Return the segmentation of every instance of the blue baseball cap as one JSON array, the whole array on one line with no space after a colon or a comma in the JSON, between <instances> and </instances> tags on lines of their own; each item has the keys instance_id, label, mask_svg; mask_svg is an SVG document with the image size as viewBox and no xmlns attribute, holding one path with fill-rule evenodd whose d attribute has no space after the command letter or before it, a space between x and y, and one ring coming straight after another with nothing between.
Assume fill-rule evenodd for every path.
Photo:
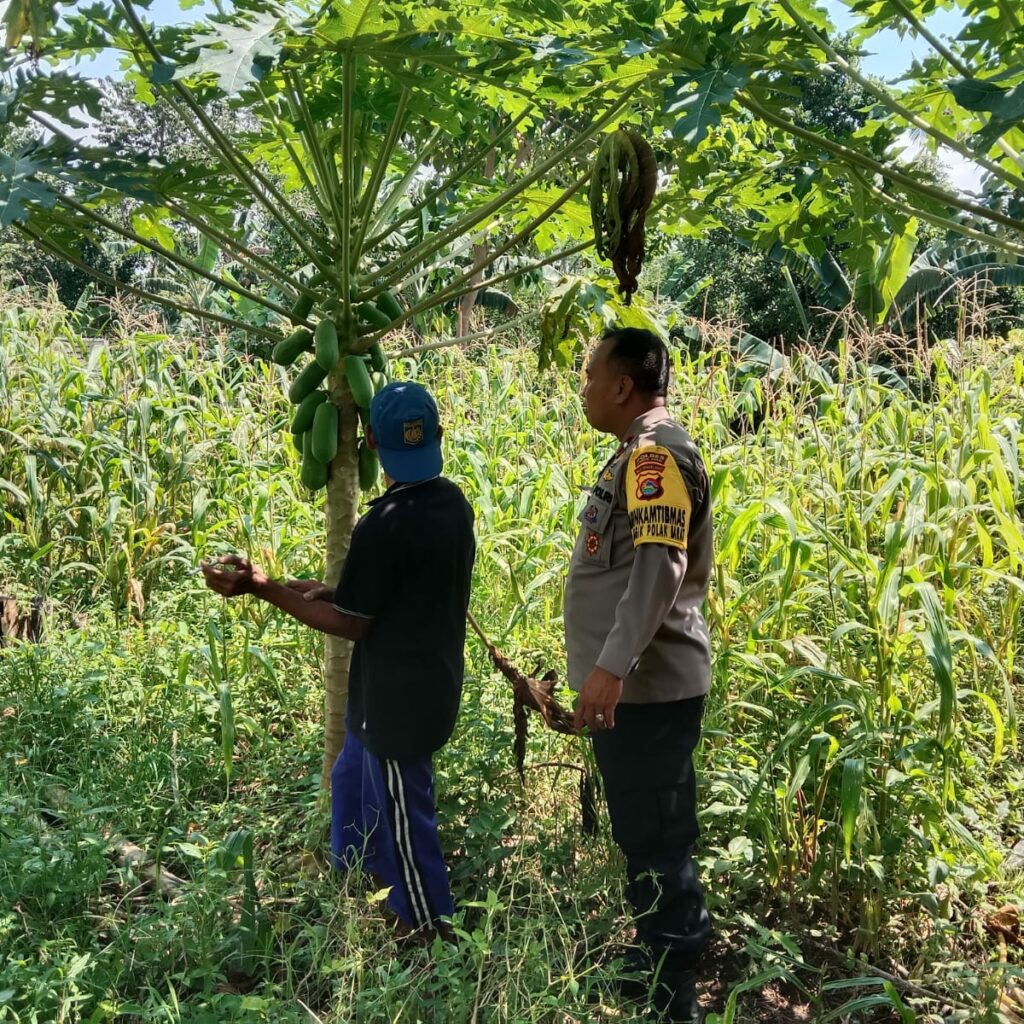
<instances>
[{"instance_id":1,"label":"blue baseball cap","mask_svg":"<svg viewBox=\"0 0 1024 1024\"><path fill-rule=\"evenodd\" d=\"M439 436L439 415L435 401L428 391L420 385L412 382L391 382L374 395L370 408L370 419L377 446L377 453L386 474L394 481L406 483L428 479L439 475L443 466Z\"/></svg>"}]
</instances>

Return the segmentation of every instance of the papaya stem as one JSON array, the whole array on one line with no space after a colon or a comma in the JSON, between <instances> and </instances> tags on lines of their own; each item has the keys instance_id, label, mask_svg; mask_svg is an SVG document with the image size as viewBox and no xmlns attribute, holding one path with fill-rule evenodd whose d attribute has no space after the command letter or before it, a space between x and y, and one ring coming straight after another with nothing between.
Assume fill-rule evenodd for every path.
<instances>
[{"instance_id":1,"label":"papaya stem","mask_svg":"<svg viewBox=\"0 0 1024 1024\"><path fill-rule=\"evenodd\" d=\"M81 270L96 280L116 290L124 291L166 308L170 308L199 319L216 322L232 328L273 340L278 340L278 336L272 331L204 310L137 287L118 280L109 274L99 271L46 235L28 225L18 223L14 226L44 248Z\"/></svg>"},{"instance_id":2,"label":"papaya stem","mask_svg":"<svg viewBox=\"0 0 1024 1024\"><path fill-rule=\"evenodd\" d=\"M357 55L350 45L344 53L343 78L342 144L342 164L341 197L342 202L341 251L342 301L344 313L344 324L352 325L352 290L349 283L354 271L353 254L358 259L358 253L353 253L352 242L352 215L354 180L353 151L353 100Z\"/></svg>"},{"instance_id":3,"label":"papaya stem","mask_svg":"<svg viewBox=\"0 0 1024 1024\"><path fill-rule=\"evenodd\" d=\"M360 202L358 211L359 227L353 247L357 261L362 253L363 243L369 226L373 208L383 179L397 143L405 124L405 115L410 95L408 88L403 88L395 114L386 137L377 156L370 180Z\"/></svg>"},{"instance_id":4,"label":"papaya stem","mask_svg":"<svg viewBox=\"0 0 1024 1024\"><path fill-rule=\"evenodd\" d=\"M485 161L489 152L507 138L531 111L528 107L523 111L495 136L482 151L477 151L455 168L439 185L425 193L410 209L394 222L388 225L387 229L370 240L366 248L372 248L398 227L414 216L446 190L455 182L463 179L466 174ZM425 163L425 159L418 156L412 174Z\"/></svg>"}]
</instances>

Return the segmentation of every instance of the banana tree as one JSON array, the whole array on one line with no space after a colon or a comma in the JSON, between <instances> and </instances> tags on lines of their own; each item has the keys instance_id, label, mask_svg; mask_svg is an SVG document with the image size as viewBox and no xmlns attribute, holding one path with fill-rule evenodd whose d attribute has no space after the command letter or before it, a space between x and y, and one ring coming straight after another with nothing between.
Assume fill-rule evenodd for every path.
<instances>
[{"instance_id":1,"label":"banana tree","mask_svg":"<svg viewBox=\"0 0 1024 1024\"><path fill-rule=\"evenodd\" d=\"M367 453L359 454L360 420L370 396L364 356L378 369L394 332L434 308L562 260L592 245L582 190L587 181L586 158L596 135L625 116L635 89L609 73L619 42L599 4L570 8L494 3L485 12L461 15L449 7L361 0L336 0L316 10L249 2L215 14L202 26L155 28L130 0L93 4L55 21L55 9L19 0L8 9L7 89L0 95L0 119L38 127L39 140L0 160L0 222L110 286L198 319L275 343L275 360L301 369L289 384L293 400L317 396L299 408L301 419L316 405L329 409L315 449L306 436L302 477L311 488L326 487L326 578L338 577L359 503L360 468L366 485L375 474ZM101 48L115 49L139 98L168 107L201 149L202 159L165 159L76 139L74 131L103 116L98 84L68 70L46 70ZM266 313L262 324L164 290L153 292L142 278L114 279L90 266L82 246L112 233L162 262ZM327 638L324 783L343 740L350 649L346 641ZM290 264L266 258L239 227L238 212L252 208L281 230L296 255ZM458 247L469 255L443 286L425 293L417 288L426 273ZM609 48L588 56L559 41L602 24ZM212 103L226 103L249 114L243 134L227 134L209 112ZM203 238L246 274L233 274L194 256L185 236ZM523 162L517 139L535 134L546 125L534 160ZM445 216L424 221L420 214L443 196ZM572 113L570 130L547 118L559 110ZM541 228L548 243L544 252L530 245ZM450 337L428 340L423 348L461 342ZM509 253L519 255L511 270L498 270Z\"/></svg>"}]
</instances>

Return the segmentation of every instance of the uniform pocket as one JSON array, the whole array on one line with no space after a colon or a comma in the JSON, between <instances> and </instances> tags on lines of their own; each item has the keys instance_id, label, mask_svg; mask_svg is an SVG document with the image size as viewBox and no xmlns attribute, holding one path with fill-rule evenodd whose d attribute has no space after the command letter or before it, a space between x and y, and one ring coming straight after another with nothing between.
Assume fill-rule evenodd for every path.
<instances>
[{"instance_id":1,"label":"uniform pocket","mask_svg":"<svg viewBox=\"0 0 1024 1024\"><path fill-rule=\"evenodd\" d=\"M611 561L613 511L612 504L591 493L578 518L583 528L581 537L580 560L586 564L607 568Z\"/></svg>"}]
</instances>

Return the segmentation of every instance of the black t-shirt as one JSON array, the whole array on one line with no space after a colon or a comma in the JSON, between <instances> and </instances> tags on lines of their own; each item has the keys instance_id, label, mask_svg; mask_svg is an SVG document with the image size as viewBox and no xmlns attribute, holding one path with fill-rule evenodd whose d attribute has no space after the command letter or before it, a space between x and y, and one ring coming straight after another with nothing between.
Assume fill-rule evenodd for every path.
<instances>
[{"instance_id":1,"label":"black t-shirt","mask_svg":"<svg viewBox=\"0 0 1024 1024\"><path fill-rule=\"evenodd\" d=\"M443 746L453 732L463 684L465 629L475 551L472 510L459 488L447 479L440 477L413 484L395 484L373 502L355 527L335 596L335 608L345 613L374 619L365 637L354 645L347 713L348 728L374 755L395 759L427 756Z\"/></svg>"}]
</instances>

